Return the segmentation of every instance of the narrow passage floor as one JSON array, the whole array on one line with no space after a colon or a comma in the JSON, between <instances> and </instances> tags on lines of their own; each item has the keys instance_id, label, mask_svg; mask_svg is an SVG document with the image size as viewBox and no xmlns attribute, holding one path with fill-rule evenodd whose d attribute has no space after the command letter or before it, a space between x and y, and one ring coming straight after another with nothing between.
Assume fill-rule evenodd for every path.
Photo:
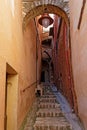
<instances>
[{"instance_id":1,"label":"narrow passage floor","mask_svg":"<svg viewBox=\"0 0 87 130\"><path fill-rule=\"evenodd\" d=\"M69 105L64 97L59 93L54 85L46 84L48 85L43 85L42 91L43 89L43 95L39 98L37 98L33 105L31 110L28 115L26 124L24 130L83 130L82 126L78 119L75 115L76 114L73 114L69 106Z\"/></svg>"}]
</instances>

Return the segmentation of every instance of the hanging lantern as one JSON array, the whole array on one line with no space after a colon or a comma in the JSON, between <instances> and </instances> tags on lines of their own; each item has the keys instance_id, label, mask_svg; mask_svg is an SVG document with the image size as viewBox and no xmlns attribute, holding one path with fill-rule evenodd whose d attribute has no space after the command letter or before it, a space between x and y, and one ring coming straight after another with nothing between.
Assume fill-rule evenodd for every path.
<instances>
[{"instance_id":1,"label":"hanging lantern","mask_svg":"<svg viewBox=\"0 0 87 130\"><path fill-rule=\"evenodd\" d=\"M38 21L40 25L46 28L53 23L53 19L46 13L47 14L43 14Z\"/></svg>"}]
</instances>

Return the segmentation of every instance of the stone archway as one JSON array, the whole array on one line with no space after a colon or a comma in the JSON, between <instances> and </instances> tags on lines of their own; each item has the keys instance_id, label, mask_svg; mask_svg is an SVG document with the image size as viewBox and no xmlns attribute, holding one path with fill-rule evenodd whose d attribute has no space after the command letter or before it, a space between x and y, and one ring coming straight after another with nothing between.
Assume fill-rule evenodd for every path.
<instances>
[{"instance_id":1,"label":"stone archway","mask_svg":"<svg viewBox=\"0 0 87 130\"><path fill-rule=\"evenodd\" d=\"M52 5L41 5L39 6L38 6L30 10L25 16L23 20L23 28L26 28L27 24L28 24L30 19L35 18L35 17L40 15L46 12L47 13L52 13L60 16L64 19L67 26L69 26L69 19L65 11L63 11L60 7Z\"/></svg>"}]
</instances>

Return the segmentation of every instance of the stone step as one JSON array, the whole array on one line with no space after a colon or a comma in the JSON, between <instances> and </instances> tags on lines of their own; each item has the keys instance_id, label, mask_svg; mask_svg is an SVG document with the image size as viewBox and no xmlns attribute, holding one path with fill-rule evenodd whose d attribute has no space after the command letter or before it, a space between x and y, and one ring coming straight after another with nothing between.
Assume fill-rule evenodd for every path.
<instances>
[{"instance_id":1,"label":"stone step","mask_svg":"<svg viewBox=\"0 0 87 130\"><path fill-rule=\"evenodd\" d=\"M34 130L72 130L72 127L63 116L63 118L50 117L40 118L41 117L37 118L36 119L34 126Z\"/></svg>"},{"instance_id":2,"label":"stone step","mask_svg":"<svg viewBox=\"0 0 87 130\"><path fill-rule=\"evenodd\" d=\"M55 98L57 97L53 94L51 95L42 95L41 98Z\"/></svg>"},{"instance_id":3,"label":"stone step","mask_svg":"<svg viewBox=\"0 0 87 130\"><path fill-rule=\"evenodd\" d=\"M51 85L46 85L48 86L44 86L43 89L43 94L39 99L38 107L38 111L36 113L36 120L34 126L34 130L72 130L72 126L70 125L62 112L61 108L59 103L57 102L56 97L53 92L50 86Z\"/></svg>"},{"instance_id":4,"label":"stone step","mask_svg":"<svg viewBox=\"0 0 87 130\"><path fill-rule=\"evenodd\" d=\"M51 92L47 91L44 91L43 89L43 95L53 95L53 92L49 91Z\"/></svg>"},{"instance_id":5,"label":"stone step","mask_svg":"<svg viewBox=\"0 0 87 130\"><path fill-rule=\"evenodd\" d=\"M64 116L60 109L50 109L50 112L49 109L39 109L36 114L38 118L39 117L63 117Z\"/></svg>"},{"instance_id":6,"label":"stone step","mask_svg":"<svg viewBox=\"0 0 87 130\"><path fill-rule=\"evenodd\" d=\"M35 125L37 126L34 126L34 130L72 130L72 128L71 127L67 125L68 126L58 125L57 124L53 126L51 125L52 126L46 125L48 126L43 125L39 126ZM30 130L29 128L28 130Z\"/></svg>"},{"instance_id":7,"label":"stone step","mask_svg":"<svg viewBox=\"0 0 87 130\"><path fill-rule=\"evenodd\" d=\"M54 103L52 102L56 103L57 102L56 98L42 98L41 96L40 101L41 102L49 102Z\"/></svg>"},{"instance_id":8,"label":"stone step","mask_svg":"<svg viewBox=\"0 0 87 130\"><path fill-rule=\"evenodd\" d=\"M42 96L39 98L37 98L37 102L36 102L31 110L31 112L29 112L27 120L26 126L24 130L72 130L72 126L67 120L62 112L60 105L56 100L56 97L52 91L50 87L50 85L47 86L42 88L43 92L44 92Z\"/></svg>"},{"instance_id":9,"label":"stone step","mask_svg":"<svg viewBox=\"0 0 87 130\"><path fill-rule=\"evenodd\" d=\"M47 109L52 108L60 108L60 104L56 103L50 103L46 102L48 103L40 102L38 105L39 108L49 108Z\"/></svg>"}]
</instances>

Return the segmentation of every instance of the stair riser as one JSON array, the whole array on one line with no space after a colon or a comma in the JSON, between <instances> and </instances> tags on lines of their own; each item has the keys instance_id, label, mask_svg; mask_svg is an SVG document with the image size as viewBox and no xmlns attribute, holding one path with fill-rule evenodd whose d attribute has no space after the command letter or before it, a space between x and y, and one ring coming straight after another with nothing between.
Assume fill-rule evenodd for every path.
<instances>
[{"instance_id":1,"label":"stair riser","mask_svg":"<svg viewBox=\"0 0 87 130\"><path fill-rule=\"evenodd\" d=\"M34 130L71 130L70 126L64 126L66 127L62 126L54 126L56 127L52 126L36 126L35 125Z\"/></svg>"},{"instance_id":2,"label":"stair riser","mask_svg":"<svg viewBox=\"0 0 87 130\"><path fill-rule=\"evenodd\" d=\"M39 104L38 107L41 108L49 108L47 109L52 108L60 108L60 105L59 104L55 105L57 104Z\"/></svg>"}]
</instances>

